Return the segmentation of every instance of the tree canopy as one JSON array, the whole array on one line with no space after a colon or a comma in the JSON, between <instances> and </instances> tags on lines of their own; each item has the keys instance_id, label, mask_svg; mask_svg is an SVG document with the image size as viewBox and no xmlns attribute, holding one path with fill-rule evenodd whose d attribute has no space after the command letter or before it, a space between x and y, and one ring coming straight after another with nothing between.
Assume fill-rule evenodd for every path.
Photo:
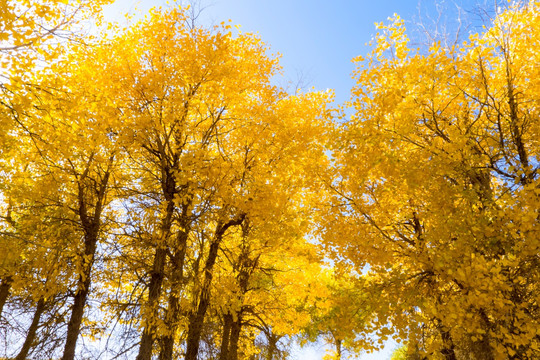
<instances>
[{"instance_id":1,"label":"tree canopy","mask_svg":"<svg viewBox=\"0 0 540 360\"><path fill-rule=\"evenodd\" d=\"M226 22L209 28L196 24L187 7L156 8L126 28L111 24L98 35L84 35L79 29L100 21L101 6L109 1L8 1L0 2L0 79L0 357L17 359L90 358L161 359L287 359L293 343L325 342L328 359L343 359L379 349L389 337L405 344L392 358L407 359L534 359L540 357L540 231L540 129L538 96L540 92L540 2L510 4L480 33L450 47L434 41L428 48L412 49L403 21L398 15L379 26L369 55L354 59L357 67L349 103L334 105L332 91L288 91L278 85L279 62L259 36L241 32Z\"/></svg>"}]
</instances>

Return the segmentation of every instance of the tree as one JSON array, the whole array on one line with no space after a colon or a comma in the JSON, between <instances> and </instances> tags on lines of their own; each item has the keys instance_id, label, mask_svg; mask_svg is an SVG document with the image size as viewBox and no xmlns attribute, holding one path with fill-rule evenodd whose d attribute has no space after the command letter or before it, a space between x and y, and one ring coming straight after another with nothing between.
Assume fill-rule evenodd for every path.
<instances>
[{"instance_id":1,"label":"tree","mask_svg":"<svg viewBox=\"0 0 540 360\"><path fill-rule=\"evenodd\" d=\"M0 3L0 60L2 67L0 79L0 140L3 144L0 154L0 160L5 170L2 174L2 192L4 182L9 181L10 177L7 169L12 168L8 160L18 155L15 147L21 145L16 141L19 136L29 135L29 131L22 119L34 105L30 95L34 87L31 81L35 74L37 61L46 66L58 58L59 51L63 47L51 41L60 35L64 38L73 40L76 35L76 30L84 20L97 15L101 5L111 1L105 0L92 0L84 3L54 0L37 2L31 1L15 1L7 0ZM0 315L9 293L12 281L9 275L2 270L0 290ZM8 194L2 193L2 202L8 202L3 210L8 211L1 226L9 228L10 209L16 206Z\"/></svg>"},{"instance_id":2,"label":"tree","mask_svg":"<svg viewBox=\"0 0 540 360\"><path fill-rule=\"evenodd\" d=\"M344 359L356 356L364 351L376 348L375 342L370 336L373 330L372 323L372 315L370 299L372 294L364 292L363 278L357 279L351 266L342 265L332 268L322 268L317 277L317 282L310 285L310 289L313 293L313 298L306 307L311 319L302 331L304 339L311 342L322 341L331 348L326 353L324 358L333 359Z\"/></svg>"},{"instance_id":3,"label":"tree","mask_svg":"<svg viewBox=\"0 0 540 360\"><path fill-rule=\"evenodd\" d=\"M286 344L312 321L309 311L316 296L321 296L318 284L321 280L322 259L317 253L317 248L314 244L306 243L305 238L297 235L304 232L302 228L305 224L284 221L284 217L279 217L276 222L271 220L257 226L250 222L243 225L241 233L224 244L218 281L215 286L215 293L222 295L213 300L223 323L220 347L220 359L235 359L258 355L262 359L279 358L279 354L286 353L285 349L278 349L279 340ZM289 216L296 217L293 211ZM262 343L263 337L267 342Z\"/></svg>"},{"instance_id":4,"label":"tree","mask_svg":"<svg viewBox=\"0 0 540 360\"><path fill-rule=\"evenodd\" d=\"M21 1L5 0L0 5L0 60L2 67L0 74L0 109L2 116L0 123L1 138L5 152L11 143L10 131L16 124L23 126L19 121L19 117L32 105L31 100L26 96L32 88L30 81L38 66L46 66L58 58L63 51L63 40L67 42L77 40L86 21L90 19L99 20L101 6L113 0L95 0L82 2L67 0Z\"/></svg>"},{"instance_id":5,"label":"tree","mask_svg":"<svg viewBox=\"0 0 540 360\"><path fill-rule=\"evenodd\" d=\"M317 195L308 188L315 188L317 163L325 159L323 149L329 112L326 107L331 97L331 93L312 93L289 95L271 83L271 78L278 70L277 60L266 55L266 47L258 38L248 34L234 35L230 26L225 24L209 30L188 23L185 9L174 8L166 11L156 9L143 21L94 48L73 57L73 63L83 63L97 73L93 81L102 86L103 96L97 96L98 104L104 101L117 111L110 116L117 119L107 129L125 153L132 181L121 189L117 201L124 211L119 219L124 230L114 238L109 249L114 256L108 263L111 269L122 269L121 277L110 276L107 283L125 304L112 299L121 317L129 307L131 318L141 329L138 359L148 359L159 347L159 358L170 359L176 351L185 350L187 359L197 357L208 310L211 306L215 271L222 249L246 221L269 232L272 224L288 221L293 223L282 227L287 231L304 231L308 222L295 216L308 213L310 198ZM301 174L307 169L311 175Z\"/></svg>"},{"instance_id":6,"label":"tree","mask_svg":"<svg viewBox=\"0 0 540 360\"><path fill-rule=\"evenodd\" d=\"M539 3L532 1L526 4L513 5L494 19L491 27L462 45L446 49L434 43L425 57L408 48L402 19L396 18L377 35L375 48L365 62L360 57L355 75L358 84L353 90L354 117L345 123L335 145L337 176L331 185L335 196L326 229L326 241L355 263L359 271L367 265L368 288L380 302L374 303L380 328L391 322L397 336L430 357L456 359L462 356L478 359L538 357L538 338L533 329L538 328L538 226L539 190L538 159L537 83L537 69L530 66L537 57Z\"/></svg>"},{"instance_id":7,"label":"tree","mask_svg":"<svg viewBox=\"0 0 540 360\"><path fill-rule=\"evenodd\" d=\"M75 349L92 281L92 270L99 242L103 238L104 228L108 226L107 211L111 199L111 187L119 178L115 172L120 156L118 139L111 133L116 117L116 108L104 105L96 106L96 83L86 76L90 75L89 69L78 63L72 66L72 61L60 61L52 67L56 73L64 77L50 76L49 69L44 70L43 78L35 80L40 88L31 94L36 110L23 116L33 157L31 167L33 176L39 175L41 179L33 184L34 189L53 193L38 198L39 192L33 195L37 197L29 200L43 207L55 209L59 212L58 218L73 232L68 238L67 251L71 252L69 262L74 268L75 283L71 285L74 300L68 325L63 359L72 359L75 355ZM52 238L47 246L54 247L56 239ZM69 266L67 262L61 265Z\"/></svg>"}]
</instances>

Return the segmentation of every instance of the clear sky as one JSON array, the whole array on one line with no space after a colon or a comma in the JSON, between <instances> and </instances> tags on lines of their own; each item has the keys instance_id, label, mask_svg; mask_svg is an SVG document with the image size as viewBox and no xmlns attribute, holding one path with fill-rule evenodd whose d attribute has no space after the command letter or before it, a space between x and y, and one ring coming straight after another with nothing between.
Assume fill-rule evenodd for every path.
<instances>
[{"instance_id":1,"label":"clear sky","mask_svg":"<svg viewBox=\"0 0 540 360\"><path fill-rule=\"evenodd\" d=\"M211 24L231 19L234 24L241 25L242 32L254 32L259 34L265 43L269 44L273 53L280 53L282 57L280 62L284 69L284 82L289 81L296 83L300 78L307 87L314 86L317 90L334 89L338 103L348 99L353 82L350 75L354 68L351 59L357 56L366 54L369 50L366 44L376 32L374 23L384 21L395 13L405 19L409 28L413 28L415 23L421 21L429 25L436 21L439 15L435 6L443 8L441 23L449 24L449 28L455 28L456 7L463 8L465 18L477 18L469 12L477 13L492 7L497 0L469 0L439 1L437 6L435 0L264 0L201 0L205 8L199 20L204 24ZM108 13L113 17L125 12L137 9L144 11L153 6L166 4L161 0L117 0L115 4L109 8Z\"/></svg>"},{"instance_id":2,"label":"clear sky","mask_svg":"<svg viewBox=\"0 0 540 360\"><path fill-rule=\"evenodd\" d=\"M351 59L359 55L366 55L370 49L365 45L376 32L374 23L384 21L395 13L399 14L405 21L408 29L419 28L414 24L423 23L432 30L434 23L445 24L451 33L457 26L458 8L462 9L463 33L478 31L478 27L497 5L506 3L499 0L349 0L200 0L205 8L200 17L201 23L210 25L231 19L233 24L241 25L242 32L254 32L259 34L264 42L270 46L272 53L280 53L284 79L280 83L285 84L288 80L296 84L300 79L304 84L303 88L313 87L317 90L334 89L338 103L348 100L351 87L355 84L350 75L354 68ZM144 12L152 6L165 5L165 1L157 0L116 0L115 4L108 7L106 16L110 19L119 19L122 13L138 10ZM295 351L297 359L310 360L321 359L324 352L323 346L315 346L311 348ZM392 342L382 351L376 354L362 356L360 360L388 360L392 351L397 345ZM418 31L411 31L413 45L420 46L421 42Z\"/></svg>"}]
</instances>

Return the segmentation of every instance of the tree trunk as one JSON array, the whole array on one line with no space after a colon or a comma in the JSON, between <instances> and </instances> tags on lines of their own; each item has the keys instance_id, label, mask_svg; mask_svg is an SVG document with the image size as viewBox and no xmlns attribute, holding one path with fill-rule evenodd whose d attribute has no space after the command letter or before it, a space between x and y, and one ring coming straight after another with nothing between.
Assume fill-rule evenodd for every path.
<instances>
[{"instance_id":1,"label":"tree trunk","mask_svg":"<svg viewBox=\"0 0 540 360\"><path fill-rule=\"evenodd\" d=\"M482 337L482 340L475 343L476 348L475 349L477 355L479 359L484 360L494 360L495 358L493 353L493 349L490 343L489 332L493 327L489 318L485 311L483 309L479 309L478 311L484 325L483 327L486 332Z\"/></svg>"},{"instance_id":2,"label":"tree trunk","mask_svg":"<svg viewBox=\"0 0 540 360\"><path fill-rule=\"evenodd\" d=\"M151 360L152 349L154 338L154 326L148 321L148 317L152 316L152 314L157 306L161 293L161 289L164 276L164 271L166 256L166 249L161 246L157 248L154 258L153 268L149 285L148 306L147 305L149 314L144 315L147 323L143 331L141 338L140 346L138 355L136 359L139 360Z\"/></svg>"},{"instance_id":3,"label":"tree trunk","mask_svg":"<svg viewBox=\"0 0 540 360\"><path fill-rule=\"evenodd\" d=\"M229 345L229 359L226 360L238 360L238 347L240 334L241 332L242 322L241 314L238 314L237 319L232 324Z\"/></svg>"},{"instance_id":4,"label":"tree trunk","mask_svg":"<svg viewBox=\"0 0 540 360\"><path fill-rule=\"evenodd\" d=\"M25 360L29 352L36 337L36 335L39 324L40 319L45 309L45 301L42 296L38 301L36 309L24 343L19 353L14 360Z\"/></svg>"},{"instance_id":5,"label":"tree trunk","mask_svg":"<svg viewBox=\"0 0 540 360\"><path fill-rule=\"evenodd\" d=\"M277 348L277 344L278 338L272 334L269 335L271 336L267 336L268 342L268 350L266 358L266 360L273 360L274 354L276 352Z\"/></svg>"},{"instance_id":6,"label":"tree trunk","mask_svg":"<svg viewBox=\"0 0 540 360\"><path fill-rule=\"evenodd\" d=\"M222 335L222 340L219 360L228 360L229 352L229 344L233 319L232 314L228 313L224 315L224 323Z\"/></svg>"},{"instance_id":7,"label":"tree trunk","mask_svg":"<svg viewBox=\"0 0 540 360\"><path fill-rule=\"evenodd\" d=\"M441 352L445 360L457 360L455 352L455 347L451 337L450 332L445 330L439 329L440 334L442 339L443 345Z\"/></svg>"},{"instance_id":8,"label":"tree trunk","mask_svg":"<svg viewBox=\"0 0 540 360\"><path fill-rule=\"evenodd\" d=\"M180 319L180 304L179 287L184 283L184 276L183 272L185 257L187 246L187 242L189 235L189 230L182 231L179 231L177 238L177 245L178 251L172 259L173 272L171 282L171 291L169 296L167 312L165 316L165 321L168 328L168 333L161 340L161 350L159 356L159 360L172 360L173 356L175 339L175 334L178 327L178 322ZM184 229L188 228L184 225Z\"/></svg>"},{"instance_id":9,"label":"tree trunk","mask_svg":"<svg viewBox=\"0 0 540 360\"><path fill-rule=\"evenodd\" d=\"M139 350L136 360L150 360L152 355L152 349L155 338L155 329L154 322L149 319L153 316L157 309L162 290L162 285L165 274L165 267L167 251L167 240L171 231L173 214L175 206L173 198L174 196L174 184L169 184L165 190L169 191L165 195L167 202L166 212L161 225L161 238L156 248L149 286L148 304L146 311L143 315L144 320L146 323L141 338Z\"/></svg>"},{"instance_id":10,"label":"tree trunk","mask_svg":"<svg viewBox=\"0 0 540 360\"><path fill-rule=\"evenodd\" d=\"M235 321L231 313L224 314L224 324L223 331L221 348L219 360L238 360L238 346L241 329L241 318L239 315Z\"/></svg>"},{"instance_id":11,"label":"tree trunk","mask_svg":"<svg viewBox=\"0 0 540 360\"><path fill-rule=\"evenodd\" d=\"M229 326L228 332L229 334L229 339L224 338L222 346L222 355L219 360L238 360L238 348L240 335L242 327L242 317L244 309L241 306L241 310L236 315L236 319L234 319L233 314L228 313L225 318L229 322L224 325ZM249 259L249 247L243 246L237 262L239 273L236 278L239 286L239 293L237 293L237 298L240 304L242 304L245 293L246 294L248 287L250 275L256 266L258 260L258 256L253 262ZM247 234L247 228L244 228L244 241Z\"/></svg>"},{"instance_id":12,"label":"tree trunk","mask_svg":"<svg viewBox=\"0 0 540 360\"><path fill-rule=\"evenodd\" d=\"M337 339L336 342L336 360L340 360L342 356L342 341L341 339Z\"/></svg>"},{"instance_id":13,"label":"tree trunk","mask_svg":"<svg viewBox=\"0 0 540 360\"><path fill-rule=\"evenodd\" d=\"M90 167L93 161L94 155L92 154L89 159L85 171L81 175L77 177L78 185L78 214L80 221L81 227L84 233L84 254L82 260L82 271L79 275L76 292L67 331L66 342L63 355L62 360L73 360L75 356L76 343L79 335L84 311L91 284L91 274L101 226L101 215L105 204L109 178L111 169L113 165L114 155L109 158L108 168L98 182L99 187L96 189L93 184L90 188L97 191L93 193L95 200L93 213L89 213L88 208L89 202L86 196L89 187L86 183Z\"/></svg>"},{"instance_id":14,"label":"tree trunk","mask_svg":"<svg viewBox=\"0 0 540 360\"><path fill-rule=\"evenodd\" d=\"M2 281L0 285L0 317L1 317L3 309L9 295L9 293L11 289L11 285L13 281L12 277L10 276L6 276L8 277L2 278Z\"/></svg>"},{"instance_id":15,"label":"tree trunk","mask_svg":"<svg viewBox=\"0 0 540 360\"><path fill-rule=\"evenodd\" d=\"M199 304L195 313L190 314L187 342L187 347L185 360L196 360L198 356L200 336L201 336L204 319L210 300L210 289L213 276L213 267L217 257L219 246L219 242L217 238L210 244L210 251L205 266L205 277L199 297Z\"/></svg>"},{"instance_id":16,"label":"tree trunk","mask_svg":"<svg viewBox=\"0 0 540 360\"><path fill-rule=\"evenodd\" d=\"M77 293L75 294L74 301L71 312L71 316L68 324L67 335L62 360L73 360L75 356L76 343L80 332L80 326L82 322L85 307L91 284L91 273L97 244L98 234L97 229L93 229L88 235L88 238L85 242L85 248L83 264L83 271L79 276L77 284Z\"/></svg>"},{"instance_id":17,"label":"tree trunk","mask_svg":"<svg viewBox=\"0 0 540 360\"><path fill-rule=\"evenodd\" d=\"M159 360L172 360L173 358L175 335L177 327L177 323L180 313L179 301L180 299L178 295L171 293L175 290L171 290L168 303L168 308L166 316L166 321L168 333L161 338L161 350L159 356Z\"/></svg>"},{"instance_id":18,"label":"tree trunk","mask_svg":"<svg viewBox=\"0 0 540 360\"><path fill-rule=\"evenodd\" d=\"M195 313L190 314L189 320L186 355L184 360L196 360L198 355L200 339L205 315L210 302L210 293L213 274L213 268L217 258L220 245L224 234L229 227L242 224L242 223L246 215L241 215L238 219L232 220L223 225L218 223L214 237L214 239L210 245L210 249L204 270L204 281L200 292L197 310Z\"/></svg>"}]
</instances>

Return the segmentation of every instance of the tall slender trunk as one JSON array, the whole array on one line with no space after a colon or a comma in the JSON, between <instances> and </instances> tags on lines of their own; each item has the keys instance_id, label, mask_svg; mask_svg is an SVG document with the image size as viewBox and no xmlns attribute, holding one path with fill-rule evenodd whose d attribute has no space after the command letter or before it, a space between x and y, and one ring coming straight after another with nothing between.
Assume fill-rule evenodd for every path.
<instances>
[{"instance_id":1,"label":"tall slender trunk","mask_svg":"<svg viewBox=\"0 0 540 360\"><path fill-rule=\"evenodd\" d=\"M270 336L267 335L268 343L268 350L266 358L266 360L273 360L274 355L277 349L277 342L279 338L275 336L272 334L268 335Z\"/></svg>"},{"instance_id":2,"label":"tall slender trunk","mask_svg":"<svg viewBox=\"0 0 540 360\"><path fill-rule=\"evenodd\" d=\"M220 243L220 239L215 239L210 246L210 251L205 265L204 274L204 281L200 292L197 310L195 313L190 314L188 331L186 355L185 360L196 360L198 355L200 339L205 315L210 302L210 291L213 275L213 269L217 256Z\"/></svg>"},{"instance_id":3,"label":"tall slender trunk","mask_svg":"<svg viewBox=\"0 0 540 360\"><path fill-rule=\"evenodd\" d=\"M249 254L243 252L239 257L240 272L237 277L240 293L237 295L242 305L243 298L247 291L250 276L253 269L250 265L254 266L257 261L251 264L249 258ZM236 319L232 324L228 351L230 360L238 360L238 344L242 326L243 308L241 308L237 313Z\"/></svg>"},{"instance_id":4,"label":"tall slender trunk","mask_svg":"<svg viewBox=\"0 0 540 360\"><path fill-rule=\"evenodd\" d=\"M236 219L228 221L227 223L223 224L218 223L213 241L211 242L208 257L204 269L204 279L201 290L199 294L199 300L197 310L195 313L191 313L189 317L189 321L186 353L185 360L196 360L198 355L200 339L205 315L210 302L210 293L213 276L213 268L217 258L219 249L223 236L229 227L242 224L245 218L245 213Z\"/></svg>"},{"instance_id":5,"label":"tall slender trunk","mask_svg":"<svg viewBox=\"0 0 540 360\"><path fill-rule=\"evenodd\" d=\"M153 263L149 286L149 292L146 312L143 316L146 323L141 338L139 350L136 360L150 360L152 355L152 349L155 338L155 326L153 321L151 321L151 317L155 315L161 294L162 290L162 285L165 274L165 267L167 251L167 239L171 230L174 205L172 195L168 197L167 204L166 213L162 223L160 241L157 245Z\"/></svg>"},{"instance_id":6,"label":"tall slender trunk","mask_svg":"<svg viewBox=\"0 0 540 360\"><path fill-rule=\"evenodd\" d=\"M493 328L493 326L487 314L484 309L480 308L478 312L483 323L483 329L487 331L482 337L482 339L475 344L477 354L481 354L481 359L486 360L494 360L495 358L493 348L490 343L490 339L489 335L488 335Z\"/></svg>"},{"instance_id":7,"label":"tall slender trunk","mask_svg":"<svg viewBox=\"0 0 540 360\"><path fill-rule=\"evenodd\" d=\"M171 293L169 296L167 313L165 316L165 322L167 326L167 334L161 338L161 349L159 355L159 360L172 360L173 358L175 335L177 328L177 322L179 318L180 312L180 307L179 305L180 297L175 294ZM171 292L175 292L174 288Z\"/></svg>"},{"instance_id":8,"label":"tall slender trunk","mask_svg":"<svg viewBox=\"0 0 540 360\"><path fill-rule=\"evenodd\" d=\"M230 312L224 315L224 324L222 338L221 348L219 360L238 360L238 347L240 335L242 327L242 318L240 313L235 320L233 316Z\"/></svg>"},{"instance_id":9,"label":"tall slender trunk","mask_svg":"<svg viewBox=\"0 0 540 360\"><path fill-rule=\"evenodd\" d=\"M275 335L271 332L267 332L265 331L266 338L268 341L268 351L266 354L266 360L273 360L274 358L274 354L276 353L277 349L277 343L281 337L282 336Z\"/></svg>"},{"instance_id":10,"label":"tall slender trunk","mask_svg":"<svg viewBox=\"0 0 540 360\"><path fill-rule=\"evenodd\" d=\"M239 315L235 321L231 313L224 314L224 323L222 339L220 355L219 360L238 360L238 346L242 323L241 317Z\"/></svg>"},{"instance_id":11,"label":"tall slender trunk","mask_svg":"<svg viewBox=\"0 0 540 360\"><path fill-rule=\"evenodd\" d=\"M507 68L507 88L508 102L510 113L510 128L512 140L518 153L519 160L521 164L524 175L521 180L523 185L529 184L533 179L535 175L531 170L529 162L529 157L527 153L527 149L523 135L523 122L520 118L518 107L518 102L514 90L514 86L512 76L508 67Z\"/></svg>"},{"instance_id":12,"label":"tall slender trunk","mask_svg":"<svg viewBox=\"0 0 540 360\"><path fill-rule=\"evenodd\" d=\"M242 325L242 317L239 313L236 319L232 324L230 336L229 347L229 359L226 360L237 360L238 358L238 349L239 339L241 331Z\"/></svg>"},{"instance_id":13,"label":"tall slender trunk","mask_svg":"<svg viewBox=\"0 0 540 360\"><path fill-rule=\"evenodd\" d=\"M238 360L238 348L240 335L242 327L242 319L244 309L242 305L235 317L229 313L226 316L226 320L228 320L229 324L225 323L225 326L229 326L228 332L229 339L224 337L222 347L222 356L220 360ZM236 278L239 289L238 293L236 295L238 300L241 305L243 304L243 299L248 290L249 278L257 265L259 256L252 260L249 258L250 252L249 247L244 244L241 252L238 258L237 265L239 272ZM246 240L249 226L247 222L243 224L243 234L244 240ZM226 333L224 328L224 336ZM227 346L224 348L224 343Z\"/></svg>"},{"instance_id":14,"label":"tall slender trunk","mask_svg":"<svg viewBox=\"0 0 540 360\"><path fill-rule=\"evenodd\" d=\"M62 360L73 360L75 356L75 351L82 321L85 307L91 284L91 274L101 226L101 217L106 198L109 180L114 159L114 155L109 158L108 168L98 182L99 188L95 188L95 178L91 185L87 184L90 167L93 161L94 155L92 154L89 159L85 171L77 178L78 184L78 214L84 234L84 252L82 258L82 269L77 281L77 288L71 312L71 316L68 325L66 340ZM89 212L88 207L90 204L86 196L88 191L94 192L95 202L93 205L93 213Z\"/></svg>"},{"instance_id":15,"label":"tall slender trunk","mask_svg":"<svg viewBox=\"0 0 540 360\"><path fill-rule=\"evenodd\" d=\"M229 345L232 323L233 323L233 319L232 315L229 312L224 315L224 324L222 334L222 339L219 360L227 360L229 355L228 350L229 352Z\"/></svg>"},{"instance_id":16,"label":"tall slender trunk","mask_svg":"<svg viewBox=\"0 0 540 360\"><path fill-rule=\"evenodd\" d=\"M184 272L183 272L188 239L189 235L189 231L185 225L184 230L178 231L176 247L178 251L172 258L173 272L171 278L171 291L169 296L167 312L165 316L165 322L168 328L168 333L161 340L161 350L159 356L159 360L172 360L173 356L176 330L177 330L181 312L180 309L180 302L179 289L184 281Z\"/></svg>"},{"instance_id":17,"label":"tall slender trunk","mask_svg":"<svg viewBox=\"0 0 540 360\"><path fill-rule=\"evenodd\" d=\"M97 243L98 236L97 229L94 229L88 237L85 243L83 270L78 279L77 284L77 291L75 295L70 318L68 325L66 341L62 360L73 360L75 356L76 343L79 335L85 307L91 284L91 274Z\"/></svg>"},{"instance_id":18,"label":"tall slender trunk","mask_svg":"<svg viewBox=\"0 0 540 360\"><path fill-rule=\"evenodd\" d=\"M10 292L13 281L12 276L8 275L1 278L0 289L0 319L2 318L3 308L6 302ZM4 218L12 227L17 228L16 223L13 219L11 213L12 209L12 205L11 200L8 200L8 207L6 216Z\"/></svg>"},{"instance_id":19,"label":"tall slender trunk","mask_svg":"<svg viewBox=\"0 0 540 360\"><path fill-rule=\"evenodd\" d=\"M11 276L7 276L3 278L2 277L2 281L0 285L0 317L1 317L3 310L3 308L6 302L9 295L9 294L13 280Z\"/></svg>"},{"instance_id":20,"label":"tall slender trunk","mask_svg":"<svg viewBox=\"0 0 540 360\"><path fill-rule=\"evenodd\" d=\"M25 360L34 342L39 324L40 319L45 309L45 301L43 297L41 297L38 302L32 321L26 336L25 341L19 353L14 360Z\"/></svg>"},{"instance_id":21,"label":"tall slender trunk","mask_svg":"<svg viewBox=\"0 0 540 360\"><path fill-rule=\"evenodd\" d=\"M450 332L442 329L440 327L439 331L442 339L443 344L443 348L441 349L441 353L443 356L445 360L457 360L455 352L455 346L452 339Z\"/></svg>"},{"instance_id":22,"label":"tall slender trunk","mask_svg":"<svg viewBox=\"0 0 540 360\"><path fill-rule=\"evenodd\" d=\"M337 339L335 340L336 352L336 360L340 360L342 357L342 341L341 339Z\"/></svg>"},{"instance_id":23,"label":"tall slender trunk","mask_svg":"<svg viewBox=\"0 0 540 360\"><path fill-rule=\"evenodd\" d=\"M154 316L152 314L155 310L159 301L164 274L164 270L166 257L166 249L163 247L158 247L155 253L152 271L149 286L148 302L147 307L148 314L143 315L146 319L147 323L141 336L141 340L137 360L151 360L152 348L154 340L154 331L155 327L148 318Z\"/></svg>"}]
</instances>

